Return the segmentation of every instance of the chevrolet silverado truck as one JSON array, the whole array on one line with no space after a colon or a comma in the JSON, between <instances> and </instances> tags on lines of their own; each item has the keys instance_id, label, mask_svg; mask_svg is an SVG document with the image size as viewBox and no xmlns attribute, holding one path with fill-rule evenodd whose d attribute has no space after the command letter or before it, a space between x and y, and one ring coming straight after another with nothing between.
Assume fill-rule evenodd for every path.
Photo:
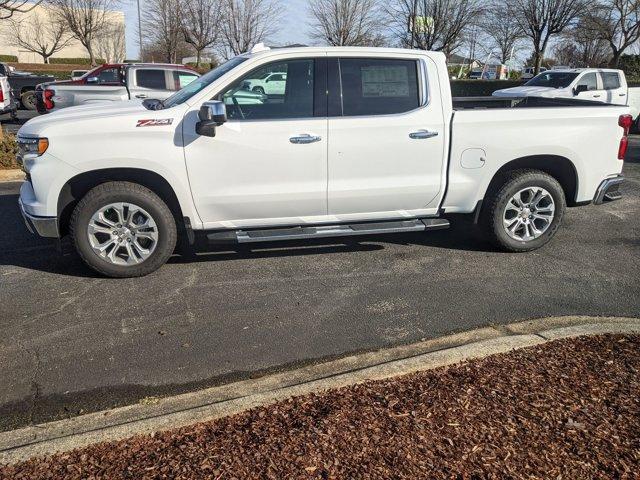
<instances>
[{"instance_id":1,"label":"chevrolet silverado truck","mask_svg":"<svg viewBox=\"0 0 640 480\"><path fill-rule=\"evenodd\" d=\"M28 72L19 71L7 64L0 62L0 76L6 76L10 85L14 98L25 109L32 110L36 110L36 102L35 91L38 84L55 80L54 76L46 75L38 75Z\"/></svg>"},{"instance_id":2,"label":"chevrolet silverado truck","mask_svg":"<svg viewBox=\"0 0 640 480\"><path fill-rule=\"evenodd\" d=\"M77 80L60 81L41 85L36 91L37 103L37 109L41 114L72 106L91 104L105 104L137 98L138 99L153 98L162 100L170 96L176 91L184 87L200 76L197 72L183 65L163 64L105 64L87 73Z\"/></svg>"},{"instance_id":3,"label":"chevrolet silverado truck","mask_svg":"<svg viewBox=\"0 0 640 480\"><path fill-rule=\"evenodd\" d=\"M58 238L70 235L81 258L93 269L109 277L143 276L161 267L174 252L179 238L183 247L201 240L241 243L400 232L421 232L445 228L460 214L470 214L496 246L508 252L526 252L543 246L555 235L567 207L617 200L631 117L628 107L568 99L452 99L444 54L413 50L344 47L271 49L258 46L198 78L166 100L133 100L117 106L91 105L70 108L28 121L18 132L18 159L28 177L21 187L19 203L28 228L41 236ZM241 103L237 98L247 94L244 81L274 71L287 73L283 94L258 96L263 100Z\"/></svg>"}]
</instances>

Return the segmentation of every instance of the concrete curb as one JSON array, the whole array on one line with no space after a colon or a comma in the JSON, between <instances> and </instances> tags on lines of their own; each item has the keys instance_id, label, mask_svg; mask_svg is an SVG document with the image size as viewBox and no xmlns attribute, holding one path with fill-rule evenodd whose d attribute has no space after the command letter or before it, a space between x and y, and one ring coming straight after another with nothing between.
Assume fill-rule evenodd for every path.
<instances>
[{"instance_id":1,"label":"concrete curb","mask_svg":"<svg viewBox=\"0 0 640 480\"><path fill-rule=\"evenodd\" d=\"M25 179L25 175L23 171L19 169L0 169L0 182L21 181Z\"/></svg>"},{"instance_id":2,"label":"concrete curb","mask_svg":"<svg viewBox=\"0 0 640 480\"><path fill-rule=\"evenodd\" d=\"M479 329L404 346L366 353L290 371L161 399L151 403L137 404L11 431L0 433L0 463L12 463L30 458L81 447L98 442L119 440L135 435L174 428L222 417L291 397L359 383L370 380L379 380L480 358L563 338L610 333L640 333L640 319L612 317L555 317Z\"/></svg>"}]
</instances>

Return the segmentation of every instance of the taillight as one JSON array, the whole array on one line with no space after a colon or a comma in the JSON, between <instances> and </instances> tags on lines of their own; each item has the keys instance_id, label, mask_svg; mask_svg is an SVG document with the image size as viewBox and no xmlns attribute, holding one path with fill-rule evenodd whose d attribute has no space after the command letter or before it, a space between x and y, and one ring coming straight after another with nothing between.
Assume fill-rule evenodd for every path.
<instances>
[{"instance_id":1,"label":"taillight","mask_svg":"<svg viewBox=\"0 0 640 480\"><path fill-rule=\"evenodd\" d=\"M4 94L2 90L2 88L0 85L0 102L4 102Z\"/></svg>"},{"instance_id":2,"label":"taillight","mask_svg":"<svg viewBox=\"0 0 640 480\"><path fill-rule=\"evenodd\" d=\"M632 116L627 114L628 115L621 115L618 122L619 126L623 128L624 130L624 135L627 136L633 123L633 118Z\"/></svg>"},{"instance_id":3,"label":"taillight","mask_svg":"<svg viewBox=\"0 0 640 480\"><path fill-rule=\"evenodd\" d=\"M46 109L49 110L54 108L54 103L51 99L55 94L54 90L46 89L43 94L44 102Z\"/></svg>"},{"instance_id":4,"label":"taillight","mask_svg":"<svg viewBox=\"0 0 640 480\"><path fill-rule=\"evenodd\" d=\"M626 114L628 115L621 115L618 121L618 125L624 129L624 133L619 145L618 156L618 160L624 160L628 147L628 137L631 127L633 124L633 116Z\"/></svg>"}]
</instances>

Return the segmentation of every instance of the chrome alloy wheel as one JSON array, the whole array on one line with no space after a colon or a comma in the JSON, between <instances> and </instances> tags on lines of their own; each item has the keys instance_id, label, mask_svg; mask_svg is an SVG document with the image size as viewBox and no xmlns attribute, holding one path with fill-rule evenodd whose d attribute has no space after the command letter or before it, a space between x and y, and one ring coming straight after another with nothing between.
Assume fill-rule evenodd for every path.
<instances>
[{"instance_id":1,"label":"chrome alloy wheel","mask_svg":"<svg viewBox=\"0 0 640 480\"><path fill-rule=\"evenodd\" d=\"M514 194L507 204L503 213L503 224L508 236L516 240L527 242L538 238L545 233L553 221L555 212L555 204L553 198L549 192L543 188L539 187L527 187Z\"/></svg>"},{"instance_id":2,"label":"chrome alloy wheel","mask_svg":"<svg viewBox=\"0 0 640 480\"><path fill-rule=\"evenodd\" d=\"M139 264L148 258L154 251L158 243L158 228L152 216L146 211L134 203L112 203L100 208L90 219L87 229L88 238L93 251L100 257L113 264L125 266Z\"/></svg>"}]
</instances>

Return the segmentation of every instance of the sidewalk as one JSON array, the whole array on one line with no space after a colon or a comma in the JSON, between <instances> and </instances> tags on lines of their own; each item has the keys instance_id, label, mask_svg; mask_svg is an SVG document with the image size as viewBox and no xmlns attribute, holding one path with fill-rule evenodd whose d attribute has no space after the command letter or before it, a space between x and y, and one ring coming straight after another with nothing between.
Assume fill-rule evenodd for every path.
<instances>
[{"instance_id":1,"label":"sidewalk","mask_svg":"<svg viewBox=\"0 0 640 480\"><path fill-rule=\"evenodd\" d=\"M632 478L637 469L640 432L640 406L637 394L640 389L640 336L636 334L605 335L563 339L546 343L555 338L570 337L590 329L592 333L606 330L637 331L638 322L627 321L617 325L557 328L532 335L514 335L505 338L536 337L536 345L459 364L384 380L352 384L343 388L289 398L219 419L150 435L142 435L116 442L98 444L48 458L0 468L0 478L349 478L403 478L494 477L593 478ZM408 369L398 369L399 360L386 365L397 375ZM496 342L496 338L468 344L475 345ZM426 354L443 356L451 348ZM522 325L506 327L523 331L528 327ZM423 369L434 364L422 361Z\"/></svg>"},{"instance_id":2,"label":"sidewalk","mask_svg":"<svg viewBox=\"0 0 640 480\"><path fill-rule=\"evenodd\" d=\"M25 176L23 171L19 169L0 169L0 182L16 181L20 181L24 180Z\"/></svg>"}]
</instances>

